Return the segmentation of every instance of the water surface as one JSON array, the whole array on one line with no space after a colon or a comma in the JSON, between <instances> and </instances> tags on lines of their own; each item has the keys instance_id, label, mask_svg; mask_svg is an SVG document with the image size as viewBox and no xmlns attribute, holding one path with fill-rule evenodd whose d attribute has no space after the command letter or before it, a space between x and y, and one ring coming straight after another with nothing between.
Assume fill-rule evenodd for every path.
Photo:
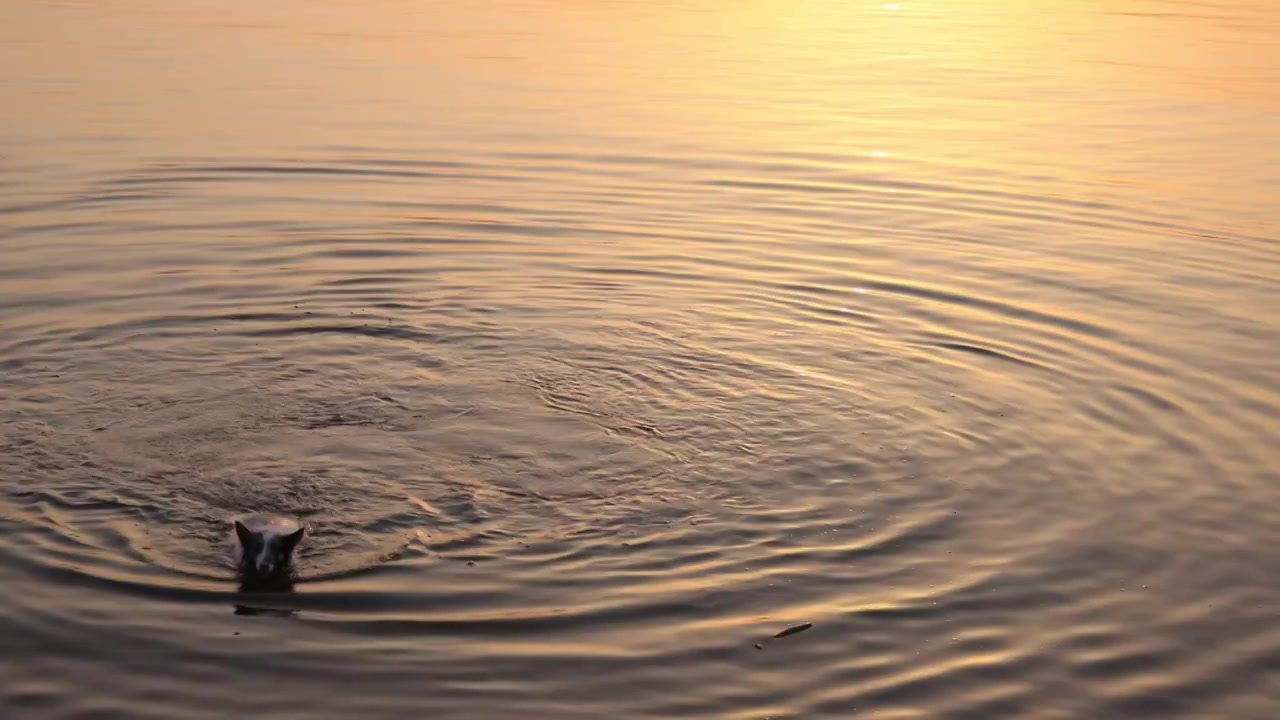
<instances>
[{"instance_id":1,"label":"water surface","mask_svg":"<svg viewBox=\"0 0 1280 720\"><path fill-rule=\"evenodd\" d=\"M1274 718L1280 715L1280 209L1280 13L1264 0L1178 0L656 1L12 2L0 8L0 241L0 715L6 718L686 718L1065 719ZM311 528L293 594L240 593L225 556L229 517L262 510L299 515Z\"/></svg>"}]
</instances>

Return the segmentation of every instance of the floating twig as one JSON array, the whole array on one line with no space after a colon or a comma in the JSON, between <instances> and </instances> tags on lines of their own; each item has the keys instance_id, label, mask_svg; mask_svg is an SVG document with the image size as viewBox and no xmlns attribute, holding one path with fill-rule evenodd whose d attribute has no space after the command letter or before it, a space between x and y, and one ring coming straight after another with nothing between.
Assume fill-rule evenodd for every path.
<instances>
[{"instance_id":1,"label":"floating twig","mask_svg":"<svg viewBox=\"0 0 1280 720\"><path fill-rule=\"evenodd\" d=\"M772 637L776 638L782 638L805 631L813 627L813 623L804 623L796 626L789 627L777 633Z\"/></svg>"}]
</instances>

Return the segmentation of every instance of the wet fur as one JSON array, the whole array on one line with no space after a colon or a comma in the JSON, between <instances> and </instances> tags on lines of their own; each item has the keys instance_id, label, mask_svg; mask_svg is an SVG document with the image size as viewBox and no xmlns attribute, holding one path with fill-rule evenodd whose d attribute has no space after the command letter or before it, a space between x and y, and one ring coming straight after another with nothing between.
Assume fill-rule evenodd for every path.
<instances>
[{"instance_id":1,"label":"wet fur","mask_svg":"<svg viewBox=\"0 0 1280 720\"><path fill-rule=\"evenodd\" d=\"M290 583L293 567L293 553L305 534L305 527L286 533L279 532L272 528L254 530L237 519L234 524L239 547L238 569L242 583L247 586L267 586L286 585Z\"/></svg>"}]
</instances>

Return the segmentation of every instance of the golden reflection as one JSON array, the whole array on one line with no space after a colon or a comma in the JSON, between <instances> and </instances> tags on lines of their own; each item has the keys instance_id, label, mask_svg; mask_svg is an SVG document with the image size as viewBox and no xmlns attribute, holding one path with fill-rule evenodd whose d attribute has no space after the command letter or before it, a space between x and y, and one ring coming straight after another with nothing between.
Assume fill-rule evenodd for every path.
<instances>
[{"instance_id":1,"label":"golden reflection","mask_svg":"<svg viewBox=\"0 0 1280 720\"><path fill-rule=\"evenodd\" d=\"M12 429L5 472L49 494L4 493L45 529L21 564L0 563L37 591L17 619L90 619L112 604L152 603L134 636L163 651L13 666L52 688L75 676L148 678L158 658L227 652L225 668L236 683L246 646L200 629L210 597L170 593L174 577L127 529L164 515L185 536L233 502L259 503L271 478L289 479L278 498L324 514L340 541L315 555L342 567L359 552L378 572L299 587L303 623L253 623L315 683L329 648L332 678L392 680L369 695L419 700L405 680L432 680L470 704L510 702L514 691L575 697L585 676L622 677L641 668L632 691L646 700L756 688L803 711L866 682L883 705L938 703L1025 680L1012 665L1146 681L1188 667L1191 688L1243 688L1212 674L1262 668L1277 655L1195 623L1219 587L1255 588L1197 572L1215 542L1241 579L1274 558L1277 8L1265 0L1217 1L1218 14L1190 15L1174 0L122 0L59 6L34 1L0 2L0 425ZM784 622L815 621L743 676L744 638ZM1168 650L1186 638L1220 638L1226 663ZM593 657L626 656L620 672L582 673ZM1126 585L1145 571L1182 597ZM202 659L190 684L224 693ZM86 543L54 530L90 518ZM73 635L27 647L76 648Z\"/></svg>"},{"instance_id":2,"label":"golden reflection","mask_svg":"<svg viewBox=\"0 0 1280 720\"><path fill-rule=\"evenodd\" d=\"M0 130L7 138L108 136L128 140L153 155L269 153L357 138L365 145L398 148L490 148L525 138L582 149L624 141L652 149L695 146L703 152L793 152L842 158L886 153L913 161L1051 175L1066 183L1134 183L1154 142L1197 160L1161 169L1161 182L1174 194L1197 195L1209 169L1280 144L1269 110L1280 95L1265 29L1278 12L1250 2L1222 19L1193 20L1151 16L1139 2L973 0L897 3L759 0L737 4L690 0L650 3L371 3L317 5L296 0L268 4L240 1L175 10L170 4L135 2L114 14L7 4L0 64L21 79L0 87ZM1238 185L1254 202L1270 177L1231 167ZM1223 114L1222 102L1240 109Z\"/></svg>"}]
</instances>

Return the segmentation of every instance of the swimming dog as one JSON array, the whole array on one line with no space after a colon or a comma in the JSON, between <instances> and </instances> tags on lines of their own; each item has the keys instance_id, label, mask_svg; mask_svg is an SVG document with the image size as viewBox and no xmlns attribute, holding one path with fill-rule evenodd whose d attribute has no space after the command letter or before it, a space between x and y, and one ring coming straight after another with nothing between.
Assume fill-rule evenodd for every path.
<instances>
[{"instance_id":1,"label":"swimming dog","mask_svg":"<svg viewBox=\"0 0 1280 720\"><path fill-rule=\"evenodd\" d=\"M278 516L256 515L235 520L234 524L238 545L238 568L242 582L246 585L258 586L288 584L293 567L293 552L305 534L306 528L292 520Z\"/></svg>"}]
</instances>

